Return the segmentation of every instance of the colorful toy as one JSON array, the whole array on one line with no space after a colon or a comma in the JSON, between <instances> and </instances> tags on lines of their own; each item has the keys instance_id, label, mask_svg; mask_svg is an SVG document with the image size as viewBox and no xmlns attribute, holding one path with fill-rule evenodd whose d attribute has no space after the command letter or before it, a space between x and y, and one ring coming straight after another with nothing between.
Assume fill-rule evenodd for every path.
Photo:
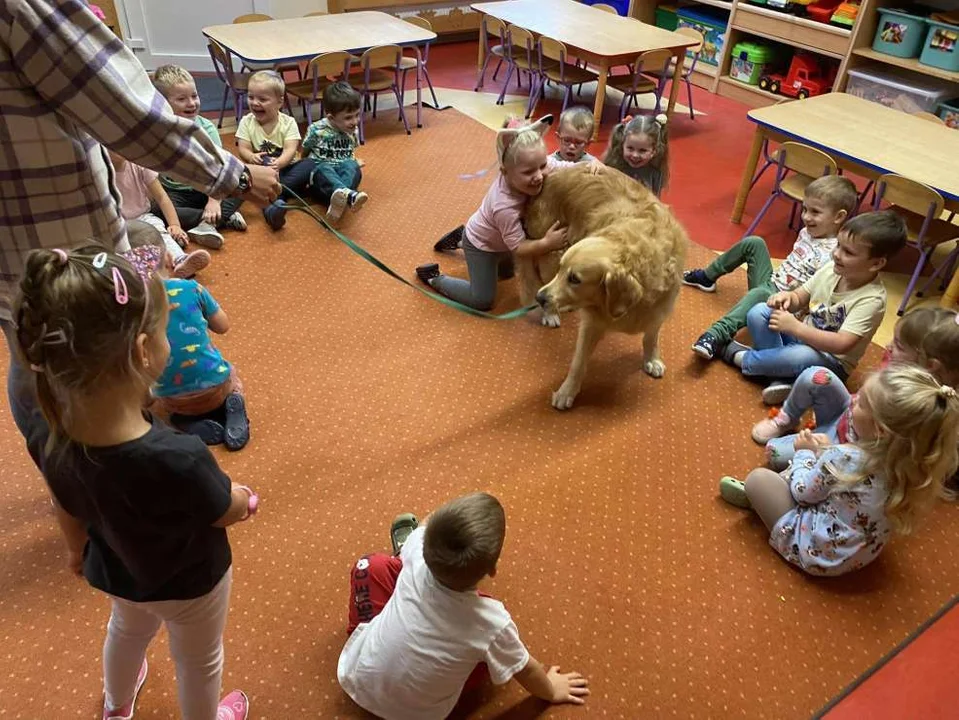
<instances>
[{"instance_id":1,"label":"colorful toy","mask_svg":"<svg viewBox=\"0 0 959 720\"><path fill-rule=\"evenodd\" d=\"M851 2L844 2L840 4L833 14L830 21L834 25L851 30L855 24L856 19L860 8L859 0Z\"/></svg>"},{"instance_id":2,"label":"colorful toy","mask_svg":"<svg viewBox=\"0 0 959 720\"><path fill-rule=\"evenodd\" d=\"M801 99L830 92L838 70L834 63L822 63L809 53L797 52L792 59L788 72L785 76L775 73L764 75L760 78L759 85L761 89Z\"/></svg>"}]
</instances>

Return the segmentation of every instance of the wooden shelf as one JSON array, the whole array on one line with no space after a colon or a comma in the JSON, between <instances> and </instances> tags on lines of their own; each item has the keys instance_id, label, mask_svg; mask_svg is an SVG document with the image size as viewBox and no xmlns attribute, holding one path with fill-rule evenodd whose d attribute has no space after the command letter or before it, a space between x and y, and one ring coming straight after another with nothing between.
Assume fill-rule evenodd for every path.
<instances>
[{"instance_id":1,"label":"wooden shelf","mask_svg":"<svg viewBox=\"0 0 959 720\"><path fill-rule=\"evenodd\" d=\"M687 7L690 5L698 4L711 6L731 11L733 3L729 0L689 0L689 3L685 5L681 5L678 9L682 9L682 7Z\"/></svg>"},{"instance_id":2,"label":"wooden shelf","mask_svg":"<svg viewBox=\"0 0 959 720\"><path fill-rule=\"evenodd\" d=\"M795 16L790 14L767 9L760 6L751 5L743 2L738 7L739 10L746 13L751 13L784 21L798 26L832 34L847 38L851 37L851 30L805 18Z\"/></svg>"},{"instance_id":3,"label":"wooden shelf","mask_svg":"<svg viewBox=\"0 0 959 720\"><path fill-rule=\"evenodd\" d=\"M853 50L855 56L866 58L926 75L959 83L959 72L952 72L939 68L919 63L917 58L902 58L878 52L868 47Z\"/></svg>"},{"instance_id":4,"label":"wooden shelf","mask_svg":"<svg viewBox=\"0 0 959 720\"><path fill-rule=\"evenodd\" d=\"M724 75L719 78L717 92L720 95L754 107L761 107L774 104L782 100L784 96L779 95L763 90L757 86L747 84L734 79L728 75Z\"/></svg>"},{"instance_id":5,"label":"wooden shelf","mask_svg":"<svg viewBox=\"0 0 959 720\"><path fill-rule=\"evenodd\" d=\"M849 30L838 28L822 23L740 3L732 19L732 28L838 59L843 59L848 52L851 34Z\"/></svg>"}]
</instances>

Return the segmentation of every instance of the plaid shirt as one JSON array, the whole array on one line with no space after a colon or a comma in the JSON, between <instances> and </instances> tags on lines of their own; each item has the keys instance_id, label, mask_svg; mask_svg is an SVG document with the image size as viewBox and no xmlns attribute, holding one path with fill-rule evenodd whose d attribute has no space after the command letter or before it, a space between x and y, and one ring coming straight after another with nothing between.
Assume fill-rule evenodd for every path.
<instances>
[{"instance_id":1,"label":"plaid shirt","mask_svg":"<svg viewBox=\"0 0 959 720\"><path fill-rule=\"evenodd\" d=\"M125 226L119 210L119 196L105 146L134 163L187 182L211 196L221 198L236 189L243 165L228 153L217 148L198 124L174 116L164 98L155 90L139 61L80 0L0 0L0 320L10 320L10 304L28 252L35 248L76 247L94 239L118 250L127 249Z\"/></svg>"}]
</instances>

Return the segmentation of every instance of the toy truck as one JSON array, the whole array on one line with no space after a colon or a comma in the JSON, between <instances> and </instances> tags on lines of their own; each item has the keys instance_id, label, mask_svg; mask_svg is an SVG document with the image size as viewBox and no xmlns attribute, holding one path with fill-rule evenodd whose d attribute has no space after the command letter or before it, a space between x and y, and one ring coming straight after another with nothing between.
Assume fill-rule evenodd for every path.
<instances>
[{"instance_id":1,"label":"toy truck","mask_svg":"<svg viewBox=\"0 0 959 720\"><path fill-rule=\"evenodd\" d=\"M797 52L792 59L788 72L785 76L775 73L763 75L759 81L759 87L764 90L801 99L830 92L837 73L837 67L833 64L823 65L808 53Z\"/></svg>"}]
</instances>

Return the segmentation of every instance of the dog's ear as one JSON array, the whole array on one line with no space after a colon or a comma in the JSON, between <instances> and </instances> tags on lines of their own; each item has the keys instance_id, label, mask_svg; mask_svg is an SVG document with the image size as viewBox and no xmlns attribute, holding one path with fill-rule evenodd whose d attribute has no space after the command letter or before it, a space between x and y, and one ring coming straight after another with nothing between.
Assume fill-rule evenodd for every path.
<instances>
[{"instance_id":1,"label":"dog's ear","mask_svg":"<svg viewBox=\"0 0 959 720\"><path fill-rule=\"evenodd\" d=\"M643 293L642 288L635 278L620 269L611 269L605 273L602 284L605 297L605 308L608 315L614 319L618 319L625 315L629 309L641 300Z\"/></svg>"}]
</instances>

